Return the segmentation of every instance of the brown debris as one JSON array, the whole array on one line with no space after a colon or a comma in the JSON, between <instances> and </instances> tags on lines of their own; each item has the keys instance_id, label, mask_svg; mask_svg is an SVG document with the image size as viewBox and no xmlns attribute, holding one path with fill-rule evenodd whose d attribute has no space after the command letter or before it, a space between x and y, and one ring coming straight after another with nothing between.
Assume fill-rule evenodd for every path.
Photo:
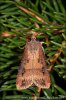
<instances>
[{"instance_id":1,"label":"brown debris","mask_svg":"<svg viewBox=\"0 0 66 100\"><path fill-rule=\"evenodd\" d=\"M25 8L21 6L16 5L18 6L17 7L21 9L23 11L33 16L41 22L45 24L46 24L48 23L44 21L44 20L34 13Z\"/></svg>"},{"instance_id":2,"label":"brown debris","mask_svg":"<svg viewBox=\"0 0 66 100\"><path fill-rule=\"evenodd\" d=\"M7 31L4 32L0 35L3 37L5 37L16 36L16 34L11 34Z\"/></svg>"}]
</instances>

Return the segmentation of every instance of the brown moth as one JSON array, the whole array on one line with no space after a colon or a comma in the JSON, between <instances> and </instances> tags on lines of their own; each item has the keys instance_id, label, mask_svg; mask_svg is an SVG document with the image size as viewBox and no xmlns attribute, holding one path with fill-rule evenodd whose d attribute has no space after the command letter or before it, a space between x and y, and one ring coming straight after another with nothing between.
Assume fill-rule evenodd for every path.
<instances>
[{"instance_id":1,"label":"brown moth","mask_svg":"<svg viewBox=\"0 0 66 100\"><path fill-rule=\"evenodd\" d=\"M35 84L37 87L42 88L49 88L50 86L50 77L49 73L47 69L47 66L45 61L45 57L41 43L34 38L32 38L31 41L26 43L23 56L21 61L21 65L19 66L18 73L16 81L16 86L18 90L29 88L32 84Z\"/></svg>"}]
</instances>

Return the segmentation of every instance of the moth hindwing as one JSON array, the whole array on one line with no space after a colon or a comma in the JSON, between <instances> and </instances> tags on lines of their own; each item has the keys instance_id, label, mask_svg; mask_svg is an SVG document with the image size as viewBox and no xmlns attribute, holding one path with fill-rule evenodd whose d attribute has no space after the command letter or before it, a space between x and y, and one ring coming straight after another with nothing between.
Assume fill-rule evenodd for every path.
<instances>
[{"instance_id":1,"label":"moth hindwing","mask_svg":"<svg viewBox=\"0 0 66 100\"><path fill-rule=\"evenodd\" d=\"M46 66L45 58L41 43L35 39L30 40L32 41L26 43L24 53L22 58L21 63L18 70L18 73L16 81L16 86L18 90L29 88L32 84L35 84L37 87L42 88L49 88L50 86L50 77L49 73L47 69L47 64Z\"/></svg>"}]
</instances>

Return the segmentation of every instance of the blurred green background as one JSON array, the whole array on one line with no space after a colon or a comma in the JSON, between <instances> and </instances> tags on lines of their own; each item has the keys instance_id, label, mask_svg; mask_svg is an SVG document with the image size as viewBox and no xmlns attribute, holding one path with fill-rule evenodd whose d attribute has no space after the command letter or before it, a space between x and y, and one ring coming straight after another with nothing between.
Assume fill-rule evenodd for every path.
<instances>
[{"instance_id":1,"label":"blurred green background","mask_svg":"<svg viewBox=\"0 0 66 100\"><path fill-rule=\"evenodd\" d=\"M59 100L64 100L66 97L66 57L66 24L65 26L66 20L66 7L66 0L0 0L0 100L36 100L33 98L31 98L35 95L38 99L39 100L41 99L41 97L45 100ZM46 61L48 65L52 67L52 69L50 73L51 81L51 87L48 89L43 89L42 92L38 92L36 86L32 86L29 88L24 90L18 91L16 88L16 77L18 70L18 66L19 66L22 55L23 50L26 43L26 37L30 36L29 31L30 31L32 30L38 33L44 33L40 36L37 36L37 39L42 42L44 42L43 45L46 56ZM35 16L31 15L31 14L21 10L18 6L21 6L25 8L46 22L44 24L43 22L38 20ZM39 27L34 26L36 22Z\"/></svg>"}]
</instances>

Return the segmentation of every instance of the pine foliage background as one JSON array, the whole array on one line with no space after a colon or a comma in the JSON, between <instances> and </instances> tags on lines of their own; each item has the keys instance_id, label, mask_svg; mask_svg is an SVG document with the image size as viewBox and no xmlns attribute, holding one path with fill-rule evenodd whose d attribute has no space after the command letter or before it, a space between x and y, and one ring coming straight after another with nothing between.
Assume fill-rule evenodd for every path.
<instances>
[{"instance_id":1,"label":"pine foliage background","mask_svg":"<svg viewBox=\"0 0 66 100\"><path fill-rule=\"evenodd\" d=\"M0 100L27 100L31 99L33 100L34 95L40 100L41 98L39 97L41 97L46 100L55 98L56 99L63 100L65 97L66 99L66 89L65 91L66 83L66 27L65 22L66 24L65 6L66 0L34 0L36 1L30 0L0 0ZM36 86L32 86L28 89L20 91L19 92L16 88L16 77L18 70L18 66L19 66L22 54L26 41L26 37L30 35L28 34L30 30L32 30L39 33L43 33L43 35L37 37L38 40L44 42L43 45L45 52L46 56L46 60L48 64L48 66L51 66L52 68L51 73L50 71L51 77L51 87L48 89L43 89L41 93L37 91L37 87ZM19 6L23 7L36 15L34 16L31 14L20 9ZM44 23L36 18L36 16L40 17L45 23ZM36 22L39 26L40 27L36 27L35 24Z\"/></svg>"}]
</instances>

